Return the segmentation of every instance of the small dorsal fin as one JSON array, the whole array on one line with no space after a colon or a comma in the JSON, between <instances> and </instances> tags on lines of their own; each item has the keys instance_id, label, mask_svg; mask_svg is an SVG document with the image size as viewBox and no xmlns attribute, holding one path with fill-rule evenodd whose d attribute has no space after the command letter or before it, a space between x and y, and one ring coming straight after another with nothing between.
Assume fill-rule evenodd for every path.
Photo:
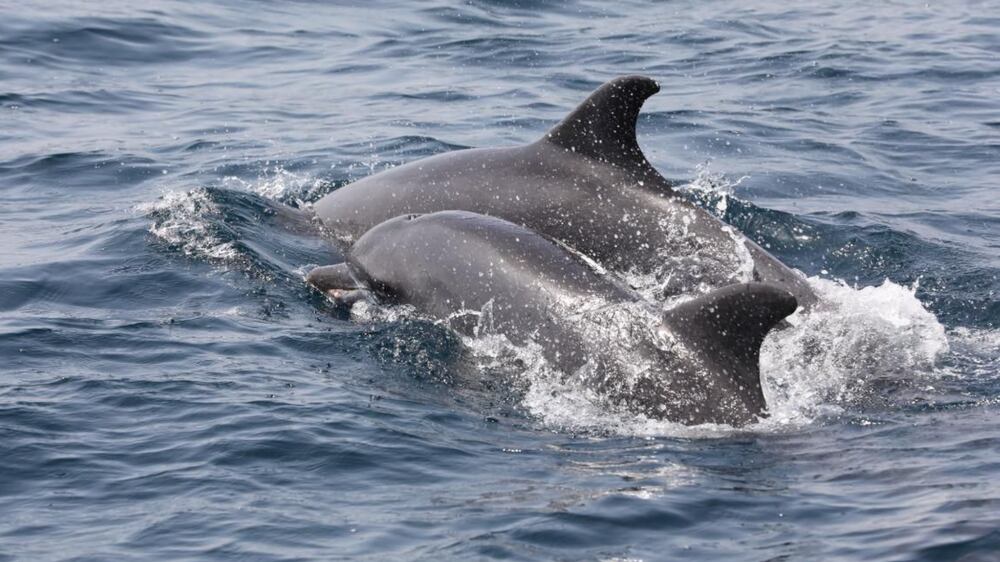
<instances>
[{"instance_id":1,"label":"small dorsal fin","mask_svg":"<svg viewBox=\"0 0 1000 562\"><path fill-rule=\"evenodd\" d=\"M642 76L624 76L612 80L602 85L572 112L546 134L545 139L566 149L619 166L640 165L649 166L639 147L636 137L636 123L641 108L645 100L659 91L659 85L652 79Z\"/></svg>"},{"instance_id":2,"label":"small dorsal fin","mask_svg":"<svg viewBox=\"0 0 1000 562\"><path fill-rule=\"evenodd\" d=\"M665 313L664 322L683 339L708 356L746 388L759 388L759 354L764 338L780 321L794 312L798 305L795 297L787 291L777 286L765 283L745 283L728 286L676 306Z\"/></svg>"}]
</instances>

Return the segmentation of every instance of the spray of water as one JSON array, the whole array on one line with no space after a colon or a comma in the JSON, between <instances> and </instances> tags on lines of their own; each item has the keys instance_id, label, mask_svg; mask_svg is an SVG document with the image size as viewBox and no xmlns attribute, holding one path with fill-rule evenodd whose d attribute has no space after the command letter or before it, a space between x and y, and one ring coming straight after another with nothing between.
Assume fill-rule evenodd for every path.
<instances>
[{"instance_id":1,"label":"spray of water","mask_svg":"<svg viewBox=\"0 0 1000 562\"><path fill-rule=\"evenodd\" d=\"M149 231L152 235L170 246L180 249L186 255L216 261L230 261L238 257L238 252L233 242L223 239L216 230L216 226L222 222L222 212L204 189L195 189L187 191L171 191L166 193L156 202L140 206L137 210L152 220Z\"/></svg>"},{"instance_id":2,"label":"spray of water","mask_svg":"<svg viewBox=\"0 0 1000 562\"><path fill-rule=\"evenodd\" d=\"M225 264L236 261L241 258L235 238L236 234L228 231L225 214L207 189L199 187L185 190L172 189L165 191L157 201L137 206L136 211L150 219L149 232L158 239L188 256ZM235 177L224 178L221 187L228 190L248 192L278 203L303 207L321 191L327 187L326 183L314 178L293 173L277 166L263 171L257 180L249 181Z\"/></svg>"},{"instance_id":3,"label":"spray of water","mask_svg":"<svg viewBox=\"0 0 1000 562\"><path fill-rule=\"evenodd\" d=\"M766 340L761 353L761 368L772 415L770 424L805 423L827 410L839 408L863 397L871 381L877 377L893 377L901 379L932 374L937 360L950 349L944 328L915 296L916 287L908 288L886 280L881 286L857 288L842 283L813 277L809 282L821 300L810 312L800 312L790 318L791 327L781 331Z\"/></svg>"}]
</instances>

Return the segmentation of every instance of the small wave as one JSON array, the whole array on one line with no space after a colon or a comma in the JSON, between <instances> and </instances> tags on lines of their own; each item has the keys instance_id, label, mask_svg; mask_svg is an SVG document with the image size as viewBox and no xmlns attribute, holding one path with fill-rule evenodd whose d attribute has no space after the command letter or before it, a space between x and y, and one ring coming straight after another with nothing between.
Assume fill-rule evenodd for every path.
<instances>
[{"instance_id":1,"label":"small wave","mask_svg":"<svg viewBox=\"0 0 1000 562\"><path fill-rule=\"evenodd\" d=\"M329 183L311 176L297 174L278 166L264 170L256 180L247 180L237 177L224 177L220 187L201 187L185 190L168 190L155 202L139 205L136 210L152 220L149 231L154 237L191 257L224 262L248 259L250 268L294 270L294 265L281 257L287 254L296 254L323 245L310 221L310 214L297 211L292 207L306 208L329 188ZM279 232L261 225L261 217L277 216L283 230ZM282 232L291 236L302 234L311 239L289 238L286 242ZM283 248L284 242L297 243L296 247Z\"/></svg>"},{"instance_id":2,"label":"small wave","mask_svg":"<svg viewBox=\"0 0 1000 562\"><path fill-rule=\"evenodd\" d=\"M721 173L711 171L706 164L696 167L696 177L688 183L678 187L679 191L696 204L705 209L727 224L733 226L769 251L782 253L782 257L792 257L806 249L806 255L814 255L817 248L812 247L822 235L815 225L790 214L757 206L735 195L736 190L751 177L745 176L732 179Z\"/></svg>"},{"instance_id":3,"label":"small wave","mask_svg":"<svg viewBox=\"0 0 1000 562\"><path fill-rule=\"evenodd\" d=\"M241 190L253 193L272 201L302 207L318 199L330 189L330 183L313 176L295 173L279 166L274 166L265 169L256 180L248 180L235 176L228 176L223 179L223 185L228 188Z\"/></svg>"},{"instance_id":4,"label":"small wave","mask_svg":"<svg viewBox=\"0 0 1000 562\"><path fill-rule=\"evenodd\" d=\"M103 67L124 66L148 66L153 63L185 62L197 57L211 47L206 40L210 35L179 23L164 22L162 18L139 17L135 18L78 17L52 20L47 18L6 34L0 41L2 47L27 54L22 60L48 68L79 70L93 64Z\"/></svg>"},{"instance_id":5,"label":"small wave","mask_svg":"<svg viewBox=\"0 0 1000 562\"><path fill-rule=\"evenodd\" d=\"M153 222L148 230L152 235L169 245L182 251L185 255L213 260L231 261L237 258L239 253L234 242L224 238L217 233L216 225L222 222L222 213L205 188L167 192L156 202L139 206L138 210L152 218Z\"/></svg>"},{"instance_id":6,"label":"small wave","mask_svg":"<svg viewBox=\"0 0 1000 562\"><path fill-rule=\"evenodd\" d=\"M955 378L967 381L974 381L987 384L990 388L996 385L989 385L990 381L1000 381L1000 330L991 329L959 327L949 331L948 336L952 351L947 364L943 366L942 373ZM993 391L987 387L987 394L992 395Z\"/></svg>"}]
</instances>

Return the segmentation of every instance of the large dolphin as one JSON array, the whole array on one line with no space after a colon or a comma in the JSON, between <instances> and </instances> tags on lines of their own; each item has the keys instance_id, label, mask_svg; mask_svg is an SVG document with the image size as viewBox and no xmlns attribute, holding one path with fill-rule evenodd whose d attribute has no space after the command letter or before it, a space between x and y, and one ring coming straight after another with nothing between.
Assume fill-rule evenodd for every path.
<instances>
[{"instance_id":1,"label":"large dolphin","mask_svg":"<svg viewBox=\"0 0 1000 562\"><path fill-rule=\"evenodd\" d=\"M535 232L501 219L463 211L444 211L426 215L408 215L390 219L369 230L349 248L346 263L316 268L307 275L308 282L333 297L349 302L368 292L385 302L406 304L467 334L496 333L518 345L537 344L545 358L567 376L579 377L613 405L651 417L688 424L719 423L744 426L766 413L759 372L759 347L769 330L798 307L790 292L771 284L749 283L730 285L675 306L664 313L582 257Z\"/></svg>"},{"instance_id":2,"label":"large dolphin","mask_svg":"<svg viewBox=\"0 0 1000 562\"><path fill-rule=\"evenodd\" d=\"M646 160L636 140L636 122L643 102L660 88L654 80L640 76L624 76L605 83L541 139L525 146L458 150L419 160L369 176L328 194L313 206L324 227L346 247L375 225L398 215L446 210L464 210L503 218L562 242L612 270L646 280L647 287L668 296L705 291L737 282L754 280L778 285L792 292L806 306L816 298L803 278L737 231L674 192L670 184Z\"/></svg>"}]
</instances>

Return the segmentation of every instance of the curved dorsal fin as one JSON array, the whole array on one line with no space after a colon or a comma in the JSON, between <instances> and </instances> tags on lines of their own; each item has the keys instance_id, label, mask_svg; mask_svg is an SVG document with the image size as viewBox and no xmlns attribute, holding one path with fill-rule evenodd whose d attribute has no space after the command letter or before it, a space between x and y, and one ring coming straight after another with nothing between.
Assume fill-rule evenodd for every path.
<instances>
[{"instance_id":1,"label":"curved dorsal fin","mask_svg":"<svg viewBox=\"0 0 1000 562\"><path fill-rule=\"evenodd\" d=\"M780 321L794 312L798 305L796 298L786 290L767 283L745 283L727 286L674 307L665 313L664 321L678 336L708 357L745 389L754 392L754 402L758 400L763 411L763 397L760 387L759 362L760 347L765 337Z\"/></svg>"},{"instance_id":2,"label":"curved dorsal fin","mask_svg":"<svg viewBox=\"0 0 1000 562\"><path fill-rule=\"evenodd\" d=\"M566 149L619 166L637 165L649 166L639 147L636 138L636 122L641 108L645 100L659 91L659 85L652 79L642 76L624 76L612 80L602 85L572 112L546 134L545 139Z\"/></svg>"}]
</instances>

